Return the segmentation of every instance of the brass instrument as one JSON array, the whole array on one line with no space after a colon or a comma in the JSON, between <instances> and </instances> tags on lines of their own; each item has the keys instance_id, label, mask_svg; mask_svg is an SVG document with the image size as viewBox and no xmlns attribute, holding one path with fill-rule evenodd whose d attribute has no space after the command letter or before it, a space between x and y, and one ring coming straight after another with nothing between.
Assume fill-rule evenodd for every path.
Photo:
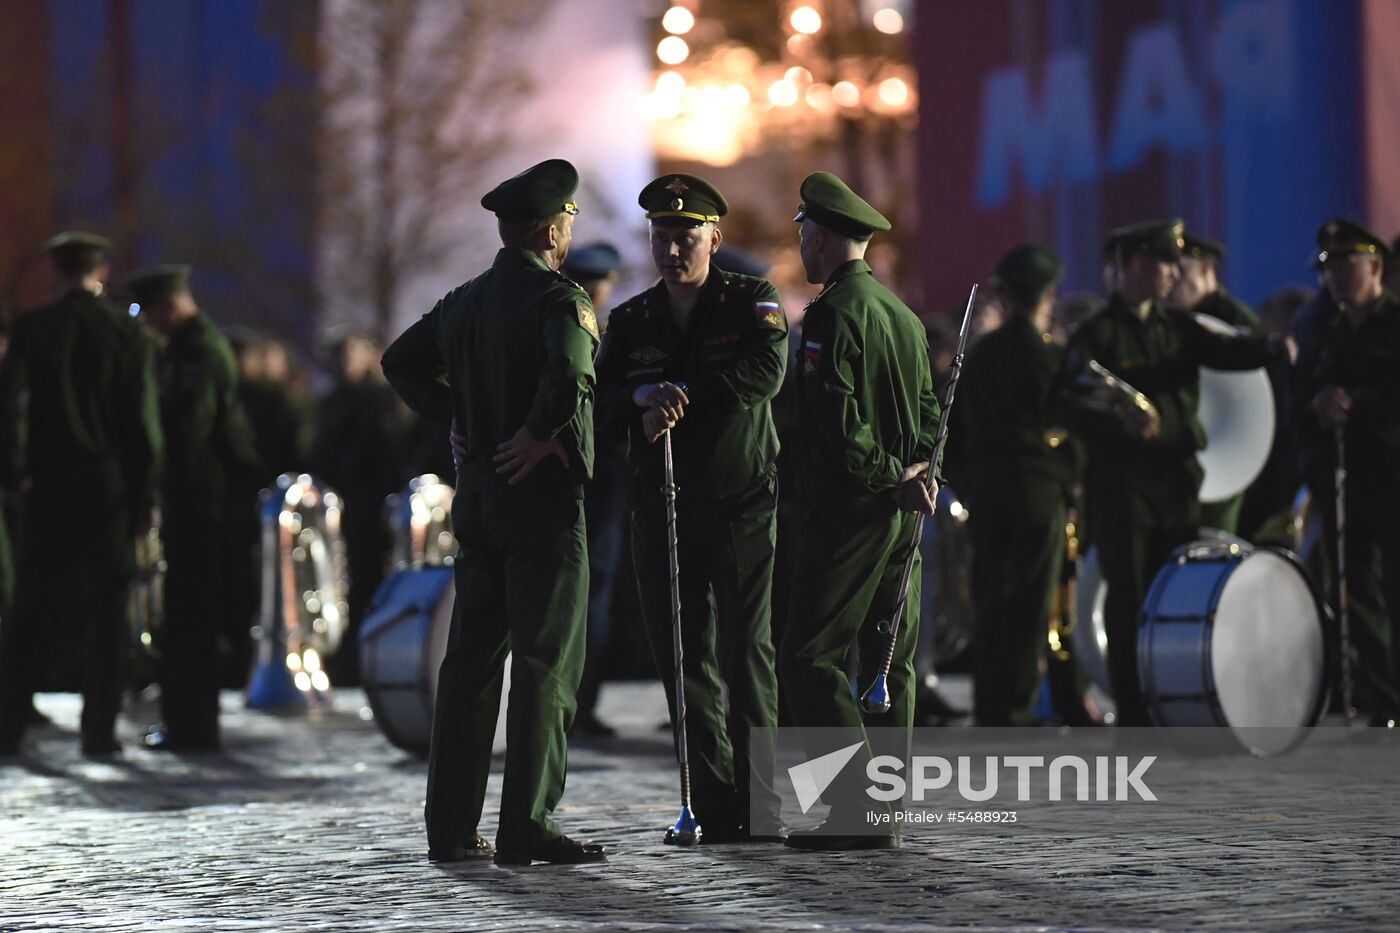
<instances>
[{"instance_id":1,"label":"brass instrument","mask_svg":"<svg viewBox=\"0 0 1400 933\"><path fill-rule=\"evenodd\" d=\"M1160 412L1147 396L1114 374L1096 360L1090 359L1078 385L1086 391L1080 402L1086 408L1116 415L1125 421L1138 412L1145 414L1155 422L1160 424Z\"/></svg>"},{"instance_id":2,"label":"brass instrument","mask_svg":"<svg viewBox=\"0 0 1400 933\"><path fill-rule=\"evenodd\" d=\"M404 491L387 497L386 506L393 535L393 565L396 570L438 566L452 566L458 546L451 529L451 510L455 488L443 482L436 474L423 474L411 480Z\"/></svg>"},{"instance_id":3,"label":"brass instrument","mask_svg":"<svg viewBox=\"0 0 1400 933\"><path fill-rule=\"evenodd\" d=\"M259 625L254 628L254 637L260 641L258 663L249 686L249 705L258 708L273 708L326 697L332 686L323 660L338 647L349 622L347 602L349 587L345 548L341 529L342 503L338 494L311 475L287 473L279 476L274 487L262 493L263 592Z\"/></svg>"}]
</instances>

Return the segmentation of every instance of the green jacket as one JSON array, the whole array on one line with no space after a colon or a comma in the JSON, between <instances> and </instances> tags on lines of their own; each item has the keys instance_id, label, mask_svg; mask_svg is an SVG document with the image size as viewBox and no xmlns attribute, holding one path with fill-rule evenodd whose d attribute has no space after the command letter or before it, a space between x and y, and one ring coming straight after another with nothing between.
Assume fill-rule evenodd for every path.
<instances>
[{"instance_id":1,"label":"green jacket","mask_svg":"<svg viewBox=\"0 0 1400 933\"><path fill-rule=\"evenodd\" d=\"M897 489L904 466L931 459L940 410L933 386L926 331L914 313L874 277L864 260L852 260L837 268L808 308L803 322L795 398L799 411L796 442L801 451L795 459L795 478L799 496L810 504L827 497L869 499Z\"/></svg>"},{"instance_id":2,"label":"green jacket","mask_svg":"<svg viewBox=\"0 0 1400 933\"><path fill-rule=\"evenodd\" d=\"M1195 313L1205 314L1224 322L1236 328L1255 335L1265 334L1264 327L1252 310L1229 294L1222 287L1202 298L1191 311Z\"/></svg>"},{"instance_id":3,"label":"green jacket","mask_svg":"<svg viewBox=\"0 0 1400 933\"><path fill-rule=\"evenodd\" d=\"M1400 501L1395 482L1400 475L1400 298L1385 291L1353 331L1342 313L1331 306L1314 329L1300 332L1300 352L1293 383L1293 420L1310 469L1309 481L1331 487L1336 445L1332 433L1320 425L1312 408L1312 399L1324 386L1342 386L1355 401L1346 428L1348 482L1351 490L1369 495L1382 493L1389 502Z\"/></svg>"},{"instance_id":4,"label":"green jacket","mask_svg":"<svg viewBox=\"0 0 1400 933\"><path fill-rule=\"evenodd\" d=\"M977 483L982 480L1009 481L1028 474L1053 479L1068 487L1076 478L1079 465L1075 442L1062 427L1050 408L1050 391L1065 351L1038 330L1030 316L1012 314L1002 326L981 338L968 354L958 389L959 424L968 432L968 477Z\"/></svg>"},{"instance_id":5,"label":"green jacket","mask_svg":"<svg viewBox=\"0 0 1400 933\"><path fill-rule=\"evenodd\" d=\"M162 444L149 342L141 326L99 297L75 290L53 304L21 316L14 329L10 350L0 374L0 481L12 487L24 476L32 479L37 490L82 484L85 498L112 508L89 508L86 520L117 513L135 522L155 505Z\"/></svg>"},{"instance_id":6,"label":"green jacket","mask_svg":"<svg viewBox=\"0 0 1400 933\"><path fill-rule=\"evenodd\" d=\"M594 378L592 358L597 338L592 306L584 290L528 251L503 247L490 269L450 292L384 352L382 366L387 379L407 405L424 418L446 428L455 420L467 443L467 459L459 469L459 488L506 491L506 477L497 477L493 460L498 445L512 437L523 423L537 440L558 437L571 462L567 469L554 458L547 459L519 487L524 493L561 488L578 497L592 472L594 454L592 412Z\"/></svg>"},{"instance_id":7,"label":"green jacket","mask_svg":"<svg viewBox=\"0 0 1400 933\"><path fill-rule=\"evenodd\" d=\"M763 279L711 269L683 333L675 322L664 283L659 282L614 310L597 357L600 424L626 423L629 433L628 462L635 471L635 482L650 490L659 490L663 480L662 443L649 444L642 432L642 409L632 401L632 393L641 385L663 381L685 384L689 403L672 439L676 483L691 496L721 499L747 489L774 472L779 446L770 403L782 385L786 364L787 323L775 287Z\"/></svg>"},{"instance_id":8,"label":"green jacket","mask_svg":"<svg viewBox=\"0 0 1400 933\"><path fill-rule=\"evenodd\" d=\"M164 485L166 513L179 516L217 517L223 515L235 480L262 478L250 425L238 399L236 362L230 344L208 317L198 313L171 336L159 358L161 418L167 441L167 461Z\"/></svg>"},{"instance_id":9,"label":"green jacket","mask_svg":"<svg viewBox=\"0 0 1400 933\"><path fill-rule=\"evenodd\" d=\"M1220 335L1204 327L1188 312L1155 305L1145 319L1139 319L1120 293L1115 293L1107 304L1081 323L1070 339L1054 393L1057 413L1089 446L1090 469L1120 470L1126 461L1165 466L1171 462L1194 470L1194 454L1204 447L1206 439L1198 417L1200 366L1226 370L1246 370L1265 366L1270 356L1264 336ZM1088 410L1075 402L1075 382L1092 359L1148 397L1161 414L1160 435L1148 441L1128 434L1117 415Z\"/></svg>"}]
</instances>

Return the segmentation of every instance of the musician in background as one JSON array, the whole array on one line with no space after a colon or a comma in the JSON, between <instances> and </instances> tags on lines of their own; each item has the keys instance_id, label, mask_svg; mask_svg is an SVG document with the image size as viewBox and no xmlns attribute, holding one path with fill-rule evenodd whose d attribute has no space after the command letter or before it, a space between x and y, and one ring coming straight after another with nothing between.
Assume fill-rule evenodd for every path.
<instances>
[{"instance_id":1,"label":"musician in background","mask_svg":"<svg viewBox=\"0 0 1400 933\"><path fill-rule=\"evenodd\" d=\"M1195 455L1206 441L1197 417L1200 366L1234 370L1259 368L1274 354L1296 354L1291 338L1220 335L1207 330L1188 314L1166 304L1178 277L1185 225L1179 220L1160 220L1120 228L1110 234L1117 261L1119 283L1106 305L1081 324L1071 339L1053 393L1057 413L1086 442L1089 453L1085 492L1090 540L1097 549L1107 588L1105 609L1111 682L1120 726L1149 725L1139 686L1137 664L1137 618L1149 583L1174 548L1198 537L1200 524L1199 490L1203 475ZM1117 406L1095 389L1084 395L1081 387L1101 384L1092 374L1092 360L1145 395L1149 406Z\"/></svg>"},{"instance_id":2,"label":"musician in background","mask_svg":"<svg viewBox=\"0 0 1400 933\"><path fill-rule=\"evenodd\" d=\"M1352 644L1357 663L1354 704L1375 725L1393 725L1400 716L1400 541L1400 317L1400 300L1383 286L1381 273L1393 254L1382 238L1353 221L1342 218L1327 221L1317 232L1318 258L1329 303L1320 304L1311 326L1300 328L1300 359L1295 371L1293 406L1305 478L1335 529L1335 473L1339 432L1345 446L1346 477L1345 496L1346 587Z\"/></svg>"},{"instance_id":3,"label":"musician in background","mask_svg":"<svg viewBox=\"0 0 1400 933\"><path fill-rule=\"evenodd\" d=\"M53 302L18 319L0 378L0 485L26 505L14 609L0 623L0 754L14 754L32 714L32 697L49 645L79 658L82 693L81 741L84 755L106 757L121 751L115 735L129 635L128 597L135 570L134 539L151 525L156 504L161 441L149 342L138 324L104 298L110 242L92 234L69 231L46 243L57 285Z\"/></svg>"},{"instance_id":4,"label":"musician in background","mask_svg":"<svg viewBox=\"0 0 1400 933\"><path fill-rule=\"evenodd\" d=\"M334 362L334 385L318 406L310 458L311 472L337 491L344 500L343 526L350 583L348 628L328 668L332 683L355 684L359 677L359 628L384 577L392 541L385 515L385 499L402 488L409 477L404 475L404 453L408 439L409 417L383 376L378 365L383 349L373 335L344 327L328 339Z\"/></svg>"},{"instance_id":5,"label":"musician in background","mask_svg":"<svg viewBox=\"0 0 1400 933\"><path fill-rule=\"evenodd\" d=\"M1258 335L1266 331L1252 310L1227 292L1219 280L1219 266L1225 252L1224 246L1216 241L1188 232L1183 236L1184 244L1181 260L1181 273L1169 299L1174 306L1192 313L1208 315L1241 331ZM1246 495L1242 492L1225 500L1202 504L1201 522L1204 527L1213 528L1232 534L1237 533L1240 513Z\"/></svg>"},{"instance_id":6,"label":"musician in background","mask_svg":"<svg viewBox=\"0 0 1400 933\"><path fill-rule=\"evenodd\" d=\"M1040 674L1040 659L1046 648L1049 615L1066 543L1066 506L1077 474L1072 442L1050 415L1048 394L1064 353L1050 338L1051 316L1063 268L1057 257L1038 245L1026 244L1009 251L996 266L996 285L1009 316L1001 327L986 335L968 355L960 394L964 409L970 467L965 479L973 547L972 578L976 625L974 643L974 705L977 724L992 726L1030 725Z\"/></svg>"},{"instance_id":7,"label":"musician in background","mask_svg":"<svg viewBox=\"0 0 1400 933\"><path fill-rule=\"evenodd\" d=\"M578 708L570 734L605 738L617 735L615 729L597 717L596 708L602 680L614 653L609 649L617 634L613 609L625 544L626 426L599 424L595 426L595 461L593 474L585 493L585 515L588 534L589 569L588 632L584 665L578 693ZM606 333L611 292L622 265L621 255L611 243L597 242L571 249L560 271L584 289L592 303L600 332Z\"/></svg>"},{"instance_id":8,"label":"musician in background","mask_svg":"<svg viewBox=\"0 0 1400 933\"><path fill-rule=\"evenodd\" d=\"M160 636L162 724L151 729L145 740L150 749L178 752L211 752L219 749L219 641L228 582L223 557L228 524L238 510L256 510L256 499L238 497L240 488L250 497L251 479L262 476L250 425L237 400L237 369L230 343L198 308L189 286L190 267L170 264L136 272L127 281L145 323L163 343L158 362L161 419L168 447L162 487L162 533L168 567L165 582L165 615Z\"/></svg>"}]
</instances>

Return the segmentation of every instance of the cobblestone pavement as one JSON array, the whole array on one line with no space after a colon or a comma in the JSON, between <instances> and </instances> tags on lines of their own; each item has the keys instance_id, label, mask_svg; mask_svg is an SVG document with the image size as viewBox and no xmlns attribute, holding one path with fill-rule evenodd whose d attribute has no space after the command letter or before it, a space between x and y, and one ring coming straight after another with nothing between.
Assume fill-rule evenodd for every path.
<instances>
[{"instance_id":1,"label":"cobblestone pavement","mask_svg":"<svg viewBox=\"0 0 1400 933\"><path fill-rule=\"evenodd\" d=\"M602 716L623 726L617 741L576 744L560 822L575 837L603 841L614 854L605 866L501 868L492 865L436 866L426 862L421 820L425 765L391 748L361 715L362 696L342 691L332 708L293 718L246 712L235 694L225 695L226 754L179 758L134 750L113 764L84 761L76 751L77 700L68 696L43 696L39 703L58 725L30 736L24 757L0 765L0 928L11 930L229 929L236 930L679 929L1259 929L1394 929L1400 921L1400 827L1343 821L1309 831L1235 832L1227 820L1216 833L1133 836L1046 832L1015 835L995 830L910 836L901 850L869 853L800 853L777 846L719 846L681 852L660 845L660 832L676 816L676 781L659 724L665 715L659 687L629 684L604 689ZM500 791L499 773L492 780L488 812L493 815ZM123 723L123 738L135 740L137 716ZM1345 795L1348 786L1308 790L1310 794ZM1383 751L1393 763L1400 748L1392 742Z\"/></svg>"}]
</instances>

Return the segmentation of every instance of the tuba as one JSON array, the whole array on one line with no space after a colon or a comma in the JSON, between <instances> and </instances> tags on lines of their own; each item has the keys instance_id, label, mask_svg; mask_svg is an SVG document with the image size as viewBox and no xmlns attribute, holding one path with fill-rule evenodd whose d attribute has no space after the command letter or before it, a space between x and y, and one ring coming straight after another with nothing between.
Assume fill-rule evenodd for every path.
<instances>
[{"instance_id":1,"label":"tuba","mask_svg":"<svg viewBox=\"0 0 1400 933\"><path fill-rule=\"evenodd\" d=\"M451 529L451 508L455 490L434 474L423 474L411 480L404 491L387 496L385 506L393 537L393 565L396 570L434 566L452 566L458 545Z\"/></svg>"},{"instance_id":2,"label":"tuba","mask_svg":"<svg viewBox=\"0 0 1400 933\"><path fill-rule=\"evenodd\" d=\"M262 594L260 620L252 632L259 643L258 663L249 687L249 705L258 708L273 708L325 697L332 685L324 661L339 645L349 623L347 598L349 587L345 548L341 531L342 501L336 492L309 474L285 473L262 496Z\"/></svg>"}]
</instances>

